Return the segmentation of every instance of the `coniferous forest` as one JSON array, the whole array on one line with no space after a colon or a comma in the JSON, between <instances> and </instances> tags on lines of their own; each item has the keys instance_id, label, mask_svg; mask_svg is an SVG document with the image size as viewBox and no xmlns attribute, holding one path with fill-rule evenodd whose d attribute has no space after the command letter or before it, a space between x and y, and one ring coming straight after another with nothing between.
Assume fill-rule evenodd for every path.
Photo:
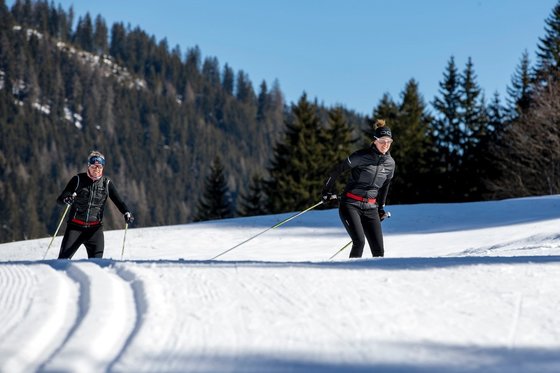
<instances>
[{"instance_id":1,"label":"coniferous forest","mask_svg":"<svg viewBox=\"0 0 560 373\"><path fill-rule=\"evenodd\" d=\"M398 164L388 203L461 202L560 193L560 51L560 2L543 22L544 30L534 64L527 52L520 53L519 64L514 69L506 97L484 91L477 81L475 61L468 59L463 67L451 56L442 70L439 93L427 102L414 78L405 83L397 101L388 94L372 106L371 116L363 116L346 107L325 107L304 93L296 103L286 103L278 81L251 83L248 73L220 63L217 57L205 57L197 45L185 51L156 39L146 31L119 23L108 25L100 14L76 17L72 9L64 9L46 1L17 0L11 8L0 0L0 243L53 235L63 210L54 200L74 174L84 171L89 150L99 149L107 158L106 172L136 215L135 227L180 224L194 221L302 210L319 201L323 180L329 168L355 150L370 143L375 119L384 118L396 138L391 153ZM124 220L111 203L107 203L105 229L123 228Z\"/></svg>"}]
</instances>

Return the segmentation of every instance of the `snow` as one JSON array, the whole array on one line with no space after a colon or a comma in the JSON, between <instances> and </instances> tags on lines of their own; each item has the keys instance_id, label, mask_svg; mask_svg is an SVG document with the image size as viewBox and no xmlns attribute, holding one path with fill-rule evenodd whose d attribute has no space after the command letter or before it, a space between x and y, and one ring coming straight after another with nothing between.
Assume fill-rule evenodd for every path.
<instances>
[{"instance_id":1,"label":"snow","mask_svg":"<svg viewBox=\"0 0 560 373\"><path fill-rule=\"evenodd\" d=\"M364 259L347 259L349 248L331 260L327 260L350 240L338 219L337 210L311 211L230 251L215 260L210 259L294 214L285 214L152 228L128 229L122 262L124 230L105 232L106 259L87 261L83 246L72 261L55 260L62 237L57 237L45 256L50 237L0 245L0 372L373 372L560 372L560 277L560 195L476 203L391 206L392 217L384 222L386 257L373 259L366 244Z\"/></svg>"}]
</instances>

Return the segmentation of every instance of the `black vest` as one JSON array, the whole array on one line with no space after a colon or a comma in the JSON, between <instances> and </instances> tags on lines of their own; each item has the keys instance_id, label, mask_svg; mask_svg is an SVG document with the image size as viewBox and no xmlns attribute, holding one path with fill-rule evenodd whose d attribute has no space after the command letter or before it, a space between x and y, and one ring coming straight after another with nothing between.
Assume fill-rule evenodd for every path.
<instances>
[{"instance_id":1,"label":"black vest","mask_svg":"<svg viewBox=\"0 0 560 373\"><path fill-rule=\"evenodd\" d=\"M77 195L71 209L69 216L70 222L74 219L87 223L102 222L105 203L109 195L109 187L110 179L105 176L101 177L99 180L95 181L88 177L86 173L81 173L77 175L78 181L75 191Z\"/></svg>"}]
</instances>

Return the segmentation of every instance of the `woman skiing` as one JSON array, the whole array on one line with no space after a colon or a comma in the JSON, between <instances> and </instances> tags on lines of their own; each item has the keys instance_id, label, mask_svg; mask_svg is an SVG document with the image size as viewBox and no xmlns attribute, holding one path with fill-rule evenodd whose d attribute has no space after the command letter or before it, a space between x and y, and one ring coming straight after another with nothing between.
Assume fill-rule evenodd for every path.
<instances>
[{"instance_id":1,"label":"woman skiing","mask_svg":"<svg viewBox=\"0 0 560 373\"><path fill-rule=\"evenodd\" d=\"M322 195L323 200L328 201L337 197L332 190L337 178L346 171L351 171L350 176L343 193L340 197L339 215L342 222L352 240L352 247L349 258L358 258L362 256L366 237L374 258L384 256L384 249L381 222L387 215L384 209L391 180L394 174L395 162L388 151L393 141L391 130L386 126L384 120L377 120L374 139L370 147L355 152L346 159L332 168L327 179L324 184Z\"/></svg>"},{"instance_id":2,"label":"woman skiing","mask_svg":"<svg viewBox=\"0 0 560 373\"><path fill-rule=\"evenodd\" d=\"M102 219L105 203L109 196L124 217L127 223L132 223L134 219L127 206L121 199L113 182L107 177L102 175L105 163L105 157L99 151L93 151L89 154L87 171L76 175L70 180L57 200L59 204L71 205L69 216L58 259L71 259L80 245L84 244L89 258L102 258L104 250L104 240Z\"/></svg>"}]
</instances>

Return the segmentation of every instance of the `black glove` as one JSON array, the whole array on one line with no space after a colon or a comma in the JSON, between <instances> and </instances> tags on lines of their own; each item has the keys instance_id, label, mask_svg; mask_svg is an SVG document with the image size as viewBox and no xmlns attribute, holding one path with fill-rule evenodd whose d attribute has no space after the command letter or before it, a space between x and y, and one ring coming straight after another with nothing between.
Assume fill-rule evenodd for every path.
<instances>
[{"instance_id":1,"label":"black glove","mask_svg":"<svg viewBox=\"0 0 560 373\"><path fill-rule=\"evenodd\" d=\"M336 193L329 192L325 191L323 191L322 194L322 200L325 202L329 202L338 198Z\"/></svg>"},{"instance_id":2,"label":"black glove","mask_svg":"<svg viewBox=\"0 0 560 373\"><path fill-rule=\"evenodd\" d=\"M67 196L63 198L62 202L68 205L72 205L74 203L75 199L75 194L74 194Z\"/></svg>"},{"instance_id":3,"label":"black glove","mask_svg":"<svg viewBox=\"0 0 560 373\"><path fill-rule=\"evenodd\" d=\"M379 208L378 211L379 217L381 222L382 221L385 219L391 217L390 212L386 212L383 208Z\"/></svg>"},{"instance_id":4,"label":"black glove","mask_svg":"<svg viewBox=\"0 0 560 373\"><path fill-rule=\"evenodd\" d=\"M132 224L134 222L134 218L132 214L130 212L126 212L124 215L125 222L128 224Z\"/></svg>"}]
</instances>

